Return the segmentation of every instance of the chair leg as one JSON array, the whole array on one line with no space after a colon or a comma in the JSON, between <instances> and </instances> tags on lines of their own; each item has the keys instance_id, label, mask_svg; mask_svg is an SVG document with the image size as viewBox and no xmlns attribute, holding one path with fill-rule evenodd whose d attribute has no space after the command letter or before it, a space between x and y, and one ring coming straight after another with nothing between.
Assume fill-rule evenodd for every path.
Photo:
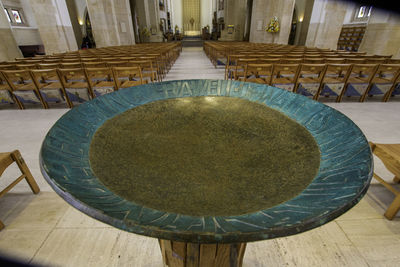
<instances>
[{"instance_id":1,"label":"chair leg","mask_svg":"<svg viewBox=\"0 0 400 267\"><path fill-rule=\"evenodd\" d=\"M1 220L0 223L0 232L5 226L2 222Z\"/></svg>"},{"instance_id":2,"label":"chair leg","mask_svg":"<svg viewBox=\"0 0 400 267\"><path fill-rule=\"evenodd\" d=\"M40 192L40 189L37 184L29 169L21 155L19 151L17 150L16 150L12 152L12 156L14 160L15 160L18 166L21 171L25 176L25 178L29 185L32 191L36 194Z\"/></svg>"},{"instance_id":3,"label":"chair leg","mask_svg":"<svg viewBox=\"0 0 400 267\"><path fill-rule=\"evenodd\" d=\"M391 204L387 210L384 215L387 219L392 220L397 213L400 209L400 194L396 196L394 200Z\"/></svg>"}]
</instances>

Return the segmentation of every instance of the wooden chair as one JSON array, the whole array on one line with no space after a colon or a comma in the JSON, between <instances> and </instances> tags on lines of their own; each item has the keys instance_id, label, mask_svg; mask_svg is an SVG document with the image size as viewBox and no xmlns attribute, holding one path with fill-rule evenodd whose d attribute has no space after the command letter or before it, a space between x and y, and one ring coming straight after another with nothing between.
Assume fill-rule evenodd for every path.
<instances>
[{"instance_id":1,"label":"wooden chair","mask_svg":"<svg viewBox=\"0 0 400 267\"><path fill-rule=\"evenodd\" d=\"M76 68L72 69L58 69L59 78L64 89L66 99L72 109L74 102L82 103L83 102L88 101L95 97L94 93L91 89L88 81L85 70L81 68Z\"/></svg>"},{"instance_id":2,"label":"wooden chair","mask_svg":"<svg viewBox=\"0 0 400 267\"><path fill-rule=\"evenodd\" d=\"M290 91L294 91L299 71L300 64L274 64L273 69L272 76L271 85L276 87Z\"/></svg>"},{"instance_id":3,"label":"wooden chair","mask_svg":"<svg viewBox=\"0 0 400 267\"><path fill-rule=\"evenodd\" d=\"M35 64L17 64L16 67L16 69L21 70L26 70L37 69L37 65Z\"/></svg>"},{"instance_id":4,"label":"wooden chair","mask_svg":"<svg viewBox=\"0 0 400 267\"><path fill-rule=\"evenodd\" d=\"M8 166L15 162L19 168L22 174L14 181L4 189L0 193L0 197L4 196L7 192L11 190L14 186L25 178L34 194L41 192L35 180L20 153L19 150L13 150L15 151L4 153L0 153L0 177L4 172ZM0 221L0 230L4 228L4 224Z\"/></svg>"},{"instance_id":5,"label":"wooden chair","mask_svg":"<svg viewBox=\"0 0 400 267\"><path fill-rule=\"evenodd\" d=\"M384 58L378 58L374 57L372 58L366 58L365 61L366 64L383 64L387 63L388 59ZM395 62L394 64L396 64Z\"/></svg>"},{"instance_id":6,"label":"wooden chair","mask_svg":"<svg viewBox=\"0 0 400 267\"><path fill-rule=\"evenodd\" d=\"M151 60L132 60L134 61L129 61L128 65L134 67L140 67L142 75L143 80L147 81L147 83L155 82L158 80L157 75L157 70L154 68Z\"/></svg>"},{"instance_id":7,"label":"wooden chair","mask_svg":"<svg viewBox=\"0 0 400 267\"><path fill-rule=\"evenodd\" d=\"M75 63L62 63L60 64L60 68L65 69L81 68L82 68L82 63L78 62L73 62Z\"/></svg>"},{"instance_id":8,"label":"wooden chair","mask_svg":"<svg viewBox=\"0 0 400 267\"><path fill-rule=\"evenodd\" d=\"M270 84L271 82L273 69L273 65L271 64L258 64L248 63L245 69L244 81L246 82L250 82L264 84Z\"/></svg>"},{"instance_id":9,"label":"wooden chair","mask_svg":"<svg viewBox=\"0 0 400 267\"><path fill-rule=\"evenodd\" d=\"M3 70L16 70L16 65L14 64L3 64L5 65L0 65L0 71Z\"/></svg>"},{"instance_id":10,"label":"wooden chair","mask_svg":"<svg viewBox=\"0 0 400 267\"><path fill-rule=\"evenodd\" d=\"M130 65L129 66L129 61L107 61L106 63L109 68L116 67L129 67Z\"/></svg>"},{"instance_id":11,"label":"wooden chair","mask_svg":"<svg viewBox=\"0 0 400 267\"><path fill-rule=\"evenodd\" d=\"M247 64L252 63L256 63L257 61L257 59L255 58L242 58L242 57L237 59L237 63L235 68L234 77L235 80L240 80L238 79L244 78L245 70Z\"/></svg>"},{"instance_id":12,"label":"wooden chair","mask_svg":"<svg viewBox=\"0 0 400 267\"><path fill-rule=\"evenodd\" d=\"M7 82L12 90L12 92L18 100L21 109L25 109L25 103L40 104L45 108L47 108L47 104L44 101L35 84L29 70L8 70L2 72Z\"/></svg>"},{"instance_id":13,"label":"wooden chair","mask_svg":"<svg viewBox=\"0 0 400 267\"><path fill-rule=\"evenodd\" d=\"M237 61L240 57L244 57L242 55L238 54L230 54L232 55L228 55L227 62L225 66L225 80L232 79L234 78L235 68L236 70Z\"/></svg>"},{"instance_id":14,"label":"wooden chair","mask_svg":"<svg viewBox=\"0 0 400 267\"><path fill-rule=\"evenodd\" d=\"M60 68L61 63L39 63L38 65L38 69L55 69Z\"/></svg>"},{"instance_id":15,"label":"wooden chair","mask_svg":"<svg viewBox=\"0 0 400 267\"><path fill-rule=\"evenodd\" d=\"M370 143L372 151L377 157L381 159L386 168L395 175L393 182L398 184L400 181L400 144L379 144L371 142ZM374 172L373 177L381 183L390 191L395 195L395 198L386 211L384 215L387 219L392 220L400 209L400 192L389 183L384 180Z\"/></svg>"},{"instance_id":16,"label":"wooden chair","mask_svg":"<svg viewBox=\"0 0 400 267\"><path fill-rule=\"evenodd\" d=\"M366 59L362 58L345 58L345 63L348 64L364 64L366 63Z\"/></svg>"},{"instance_id":17,"label":"wooden chair","mask_svg":"<svg viewBox=\"0 0 400 267\"><path fill-rule=\"evenodd\" d=\"M346 61L344 58L340 58L338 57L336 58L325 58L325 63L328 64L345 64L345 60Z\"/></svg>"},{"instance_id":18,"label":"wooden chair","mask_svg":"<svg viewBox=\"0 0 400 267\"><path fill-rule=\"evenodd\" d=\"M280 60L280 64L299 64L303 62L303 58L281 58Z\"/></svg>"},{"instance_id":19,"label":"wooden chair","mask_svg":"<svg viewBox=\"0 0 400 267\"><path fill-rule=\"evenodd\" d=\"M325 58L304 58L303 61L303 63L308 64L324 64L325 62Z\"/></svg>"},{"instance_id":20,"label":"wooden chair","mask_svg":"<svg viewBox=\"0 0 400 267\"><path fill-rule=\"evenodd\" d=\"M342 100L344 95L348 97L359 97L360 100L365 93L368 89L371 81L376 71L378 65L374 64L353 64L350 75L344 89L339 97L338 102Z\"/></svg>"},{"instance_id":21,"label":"wooden chair","mask_svg":"<svg viewBox=\"0 0 400 267\"><path fill-rule=\"evenodd\" d=\"M309 96L316 100L321 84L322 80L325 74L326 68L326 64L301 64L294 92L301 94L305 96Z\"/></svg>"},{"instance_id":22,"label":"wooden chair","mask_svg":"<svg viewBox=\"0 0 400 267\"><path fill-rule=\"evenodd\" d=\"M327 64L325 74L321 82L321 85L315 99L316 101L321 96L329 97L334 95L336 98L336 102L338 102L340 96L347 83L349 77L351 72L352 64Z\"/></svg>"},{"instance_id":23,"label":"wooden chair","mask_svg":"<svg viewBox=\"0 0 400 267\"><path fill-rule=\"evenodd\" d=\"M392 88L396 86L396 81L400 74L400 64L379 64L377 69L372 79L368 88L362 96L360 101L362 102L366 100L367 95L371 96L382 95L382 101L386 103L388 96L393 90Z\"/></svg>"},{"instance_id":24,"label":"wooden chair","mask_svg":"<svg viewBox=\"0 0 400 267\"><path fill-rule=\"evenodd\" d=\"M66 97L66 93L62 85L57 72L57 69L41 69L39 70L31 70L32 77L35 84L37 88L48 108L49 108L48 102L58 103L67 102L68 107L72 107Z\"/></svg>"},{"instance_id":25,"label":"wooden chair","mask_svg":"<svg viewBox=\"0 0 400 267\"><path fill-rule=\"evenodd\" d=\"M115 80L113 74L112 69L107 67L102 67L104 68L86 68L86 74L91 88L96 97L115 91L117 88Z\"/></svg>"},{"instance_id":26,"label":"wooden chair","mask_svg":"<svg viewBox=\"0 0 400 267\"><path fill-rule=\"evenodd\" d=\"M12 93L12 88L10 87L2 73L0 71L0 104L12 104L17 103L20 109L22 105L18 100Z\"/></svg>"},{"instance_id":27,"label":"wooden chair","mask_svg":"<svg viewBox=\"0 0 400 267\"><path fill-rule=\"evenodd\" d=\"M97 61L90 61L88 62L84 62L82 63L85 68L104 68L108 67L106 63L105 62Z\"/></svg>"},{"instance_id":28,"label":"wooden chair","mask_svg":"<svg viewBox=\"0 0 400 267\"><path fill-rule=\"evenodd\" d=\"M117 89L125 88L143 84L146 84L143 80L140 67L114 67L113 69L112 67L114 78L116 82Z\"/></svg>"}]
</instances>

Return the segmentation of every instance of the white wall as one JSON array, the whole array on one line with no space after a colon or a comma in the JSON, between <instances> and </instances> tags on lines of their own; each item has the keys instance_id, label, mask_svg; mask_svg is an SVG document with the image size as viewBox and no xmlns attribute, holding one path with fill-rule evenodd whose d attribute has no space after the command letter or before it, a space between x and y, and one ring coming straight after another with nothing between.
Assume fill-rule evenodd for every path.
<instances>
[{"instance_id":1,"label":"white wall","mask_svg":"<svg viewBox=\"0 0 400 267\"><path fill-rule=\"evenodd\" d=\"M212 28L212 24L213 6L213 0L200 0L200 18L201 28L202 28L208 25L210 27L210 31Z\"/></svg>"},{"instance_id":2,"label":"white wall","mask_svg":"<svg viewBox=\"0 0 400 267\"><path fill-rule=\"evenodd\" d=\"M183 29L183 9L182 11L183 6L182 1L184 0L171 0L171 4L172 16L171 14L172 20L172 28L175 32L175 27L177 24L181 33Z\"/></svg>"},{"instance_id":3,"label":"white wall","mask_svg":"<svg viewBox=\"0 0 400 267\"><path fill-rule=\"evenodd\" d=\"M37 28L37 24L33 14L33 12L29 2L25 0L3 0L3 5L7 6L14 7L22 8L23 12L24 19L27 26L15 26L11 25L12 31L16 42L18 46L35 45L39 45L43 44L39 33Z\"/></svg>"},{"instance_id":4,"label":"white wall","mask_svg":"<svg viewBox=\"0 0 400 267\"><path fill-rule=\"evenodd\" d=\"M84 23L85 15L85 13L87 9L87 5L86 0L74 0L75 2L76 7L77 11L77 16L79 21Z\"/></svg>"}]
</instances>

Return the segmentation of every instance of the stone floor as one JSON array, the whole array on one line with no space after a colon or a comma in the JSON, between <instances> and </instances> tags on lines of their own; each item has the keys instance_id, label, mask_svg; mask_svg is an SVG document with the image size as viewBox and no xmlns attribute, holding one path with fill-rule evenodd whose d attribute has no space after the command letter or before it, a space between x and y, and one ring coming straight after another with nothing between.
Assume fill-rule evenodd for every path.
<instances>
[{"instance_id":1,"label":"stone floor","mask_svg":"<svg viewBox=\"0 0 400 267\"><path fill-rule=\"evenodd\" d=\"M20 150L41 189L41 194L33 195L24 181L20 183L4 197L0 199L0 218L7 227L0 232L0 255L14 258L26 263L43 266L162 266L161 256L157 240L121 231L93 219L76 210L55 194L43 179L39 169L38 158L41 143L50 128L68 109L29 109L27 110L0 110L0 151ZM392 221L386 220L382 215L393 198L392 194L374 181L367 194L350 212L319 228L298 235L258 242L248 244L243 266L399 266L400 258L398 251L400 244L400 214ZM383 143L400 143L400 103L380 103L376 102L358 103L328 103L329 105L351 118L365 134L368 140ZM224 69L215 69L200 48L186 47L165 80L186 79L224 79ZM18 173L17 167L11 166L1 177L0 188L4 188ZM375 159L375 170L387 181L393 177L383 166L380 161Z\"/></svg>"}]
</instances>

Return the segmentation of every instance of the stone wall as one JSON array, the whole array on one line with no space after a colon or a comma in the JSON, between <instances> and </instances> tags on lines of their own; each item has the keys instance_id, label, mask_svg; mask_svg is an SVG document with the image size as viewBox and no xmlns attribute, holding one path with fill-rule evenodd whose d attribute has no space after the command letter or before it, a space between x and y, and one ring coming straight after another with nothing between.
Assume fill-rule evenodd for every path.
<instances>
[{"instance_id":1,"label":"stone wall","mask_svg":"<svg viewBox=\"0 0 400 267\"><path fill-rule=\"evenodd\" d=\"M0 34L1 38L0 45L0 61L9 61L13 60L17 57L22 57L21 51L19 49L15 40L9 23L5 13L3 9L4 9L2 4L0 0L0 7L2 12L0 12Z\"/></svg>"},{"instance_id":2,"label":"stone wall","mask_svg":"<svg viewBox=\"0 0 400 267\"><path fill-rule=\"evenodd\" d=\"M272 43L287 44L290 32L292 17L295 1L293 0L254 0L253 3L251 25L250 38L249 42L262 43ZM265 31L265 27L269 24L270 20L275 16L278 17L279 22L280 26L280 31L277 33L270 33Z\"/></svg>"},{"instance_id":3,"label":"stone wall","mask_svg":"<svg viewBox=\"0 0 400 267\"><path fill-rule=\"evenodd\" d=\"M305 45L309 47L314 47L323 48L336 49L338 40L345 17L347 11L348 5L346 2L331 0L315 0L311 17L310 24L308 30L307 39Z\"/></svg>"},{"instance_id":4,"label":"stone wall","mask_svg":"<svg viewBox=\"0 0 400 267\"><path fill-rule=\"evenodd\" d=\"M51 1L53 0L28 0L33 8L32 8L35 19L45 50L46 54L50 54L70 51L74 51L78 49L77 44L68 12L65 0Z\"/></svg>"},{"instance_id":5,"label":"stone wall","mask_svg":"<svg viewBox=\"0 0 400 267\"><path fill-rule=\"evenodd\" d=\"M373 9L362 41L359 48L359 51L363 51L369 54L384 55L392 55L393 58L400 58L400 17L398 14L385 11L377 9Z\"/></svg>"},{"instance_id":6,"label":"stone wall","mask_svg":"<svg viewBox=\"0 0 400 267\"><path fill-rule=\"evenodd\" d=\"M91 22L94 38L96 43L96 47L114 46L123 45L131 45L135 43L130 5L129 0L115 0L111 1L105 0L87 0L87 7Z\"/></svg>"}]
</instances>

